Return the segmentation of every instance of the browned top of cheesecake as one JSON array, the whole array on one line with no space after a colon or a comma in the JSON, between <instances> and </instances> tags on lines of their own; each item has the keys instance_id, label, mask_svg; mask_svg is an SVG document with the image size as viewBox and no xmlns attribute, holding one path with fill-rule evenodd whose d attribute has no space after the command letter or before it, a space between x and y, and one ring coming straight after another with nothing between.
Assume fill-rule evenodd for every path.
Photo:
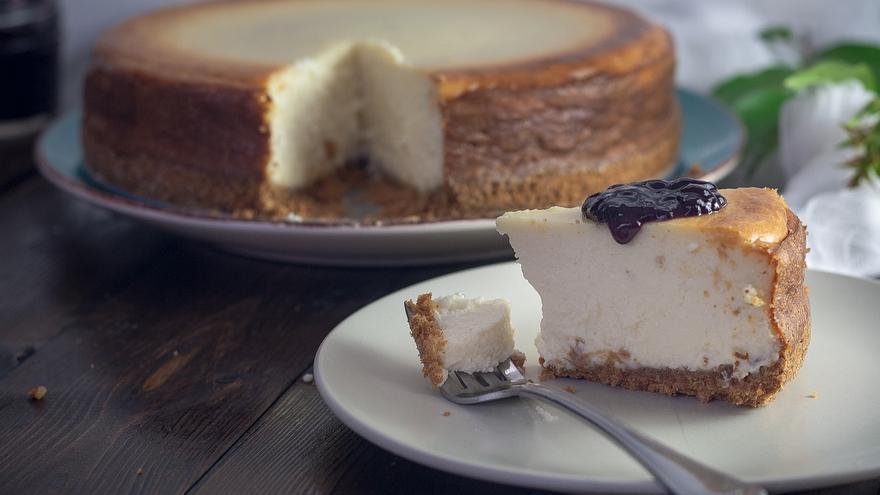
<instances>
[{"instance_id":1,"label":"browned top of cheesecake","mask_svg":"<svg viewBox=\"0 0 880 495\"><path fill-rule=\"evenodd\" d=\"M273 71L311 56L341 41L385 40L400 49L408 63L434 76L439 82L441 99L452 98L477 88L552 85L593 76L597 73L624 74L659 57L671 57L671 43L665 31L628 10L594 3L569 0L511 0L505 3L464 0L424 3L405 0L337 0L317 2L298 0L262 0L246 2L224 1L162 9L118 24L103 35L95 50L97 64L161 74L167 79L238 86L261 85Z\"/></svg>"},{"instance_id":2,"label":"browned top of cheesecake","mask_svg":"<svg viewBox=\"0 0 880 495\"><path fill-rule=\"evenodd\" d=\"M754 245L758 247L770 247L780 244L789 234L788 217L790 213L785 202L775 189L761 188L739 188L735 189L721 189L720 193L727 199L728 205L715 214L680 219L676 220L677 226L687 228L691 227L703 231L713 231L721 236L726 237L744 244Z\"/></svg>"}]
</instances>

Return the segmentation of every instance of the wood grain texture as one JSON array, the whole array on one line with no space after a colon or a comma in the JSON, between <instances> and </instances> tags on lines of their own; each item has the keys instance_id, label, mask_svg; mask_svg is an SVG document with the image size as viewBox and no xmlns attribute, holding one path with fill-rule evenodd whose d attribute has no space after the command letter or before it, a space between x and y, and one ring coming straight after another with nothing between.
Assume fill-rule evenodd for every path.
<instances>
[{"instance_id":1,"label":"wood grain texture","mask_svg":"<svg viewBox=\"0 0 880 495\"><path fill-rule=\"evenodd\" d=\"M493 495L515 495L529 493L527 490L479 481L448 474L402 459L367 442L343 425L323 403L314 385L299 381L284 396L230 451L192 491L197 494L230 493L287 493L440 494L447 493Z\"/></svg>"},{"instance_id":2,"label":"wood grain texture","mask_svg":"<svg viewBox=\"0 0 880 495\"><path fill-rule=\"evenodd\" d=\"M34 173L34 166L31 157L33 153L34 139L30 138L25 138L11 143L0 140L0 193L4 192Z\"/></svg>"},{"instance_id":3,"label":"wood grain texture","mask_svg":"<svg viewBox=\"0 0 880 495\"><path fill-rule=\"evenodd\" d=\"M41 178L33 177L0 195L0 378L70 323L79 307L100 304L103 299L149 263L169 242L169 238L148 227L121 219L115 215L72 199L54 188Z\"/></svg>"},{"instance_id":4,"label":"wood grain texture","mask_svg":"<svg viewBox=\"0 0 880 495\"><path fill-rule=\"evenodd\" d=\"M234 257L175 241L154 252L142 271L114 265L114 260L127 259L126 244L97 230L82 233L88 245L67 260L106 269L128 280L109 295L78 295L87 278L63 277L55 289L64 307L77 307L73 312L46 322L46 329L60 324L65 330L0 381L0 493L121 492L179 493L186 490L253 424L310 363L320 342L333 326L359 306L390 290L451 269L419 270L343 270L279 265ZM18 329L52 303L51 293L38 292L13 304L2 314L19 313ZM28 400L26 390L44 384L50 392L40 403ZM50 266L47 276L65 274L65 263ZM65 254L48 248L47 256L63 261ZM90 213L81 212L64 221L74 224ZM125 222L111 221L109 225L125 230ZM3 290L14 296L14 287L7 284Z\"/></svg>"}]
</instances>

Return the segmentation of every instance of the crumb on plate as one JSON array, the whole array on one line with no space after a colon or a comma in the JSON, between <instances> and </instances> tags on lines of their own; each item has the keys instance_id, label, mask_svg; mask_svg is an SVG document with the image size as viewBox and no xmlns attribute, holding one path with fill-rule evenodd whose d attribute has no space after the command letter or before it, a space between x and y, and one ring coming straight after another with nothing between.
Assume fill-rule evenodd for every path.
<instances>
[{"instance_id":1,"label":"crumb on plate","mask_svg":"<svg viewBox=\"0 0 880 495\"><path fill-rule=\"evenodd\" d=\"M576 388L573 386L570 385L565 387L564 388L565 391L573 394L576 393Z\"/></svg>"}]
</instances>

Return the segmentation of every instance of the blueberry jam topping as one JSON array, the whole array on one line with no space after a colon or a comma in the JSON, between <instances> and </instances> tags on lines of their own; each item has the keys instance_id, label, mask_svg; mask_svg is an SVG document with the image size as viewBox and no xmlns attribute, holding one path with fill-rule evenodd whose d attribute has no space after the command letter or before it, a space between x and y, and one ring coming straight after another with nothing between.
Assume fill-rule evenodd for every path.
<instances>
[{"instance_id":1,"label":"blueberry jam topping","mask_svg":"<svg viewBox=\"0 0 880 495\"><path fill-rule=\"evenodd\" d=\"M658 179L611 186L603 192L594 194L588 197L582 207L583 217L602 223L607 223L612 236L618 243L625 244L631 241L646 222L669 220L675 218L695 216L717 212L727 204L727 200L721 195L714 183L688 178L682 178L669 181Z\"/></svg>"}]
</instances>

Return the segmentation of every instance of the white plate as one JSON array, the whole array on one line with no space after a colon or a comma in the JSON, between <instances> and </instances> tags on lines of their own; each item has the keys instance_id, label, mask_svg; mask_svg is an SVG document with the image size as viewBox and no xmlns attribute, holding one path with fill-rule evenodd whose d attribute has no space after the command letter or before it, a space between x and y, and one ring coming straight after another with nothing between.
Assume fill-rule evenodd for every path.
<instances>
[{"instance_id":1,"label":"white plate","mask_svg":"<svg viewBox=\"0 0 880 495\"><path fill-rule=\"evenodd\" d=\"M344 321L327 336L318 353L315 366L318 389L331 410L354 431L391 452L431 467L471 477L529 487L562 491L651 492L660 491L647 472L610 442L575 417L546 403L517 399L476 406L458 406L444 400L421 375L417 350L409 335L402 302L428 290L440 295L464 290L467 295L510 298L518 348L527 353L528 375L535 378L538 369L534 340L540 321L540 300L512 262L455 273L418 284L373 302ZM880 339L878 328L880 283L812 271L808 276L813 314L813 338L803 369L772 403L760 409L742 408L719 402L703 404L693 398L630 391L569 379L547 381L555 387L575 386L578 393L614 417L711 466L774 490L793 490L841 483L880 476Z\"/></svg>"},{"instance_id":2,"label":"white plate","mask_svg":"<svg viewBox=\"0 0 880 495\"><path fill-rule=\"evenodd\" d=\"M267 259L325 265L374 266L409 265L507 258L513 256L506 241L496 233L494 219L459 220L410 225L362 226L347 224L322 224L275 221L244 220L213 212L183 208L142 197L100 183L90 176L83 161L79 130L81 115L77 112L70 112L56 121L42 136L37 147L37 164L42 174L61 189L90 203L145 222L176 234L212 244L229 251ZM717 182L734 169L744 136L742 128L736 118L711 98L680 89L678 94L683 116L683 133L679 151L679 161L670 176L685 175L692 164L701 164L701 178Z\"/></svg>"}]
</instances>

